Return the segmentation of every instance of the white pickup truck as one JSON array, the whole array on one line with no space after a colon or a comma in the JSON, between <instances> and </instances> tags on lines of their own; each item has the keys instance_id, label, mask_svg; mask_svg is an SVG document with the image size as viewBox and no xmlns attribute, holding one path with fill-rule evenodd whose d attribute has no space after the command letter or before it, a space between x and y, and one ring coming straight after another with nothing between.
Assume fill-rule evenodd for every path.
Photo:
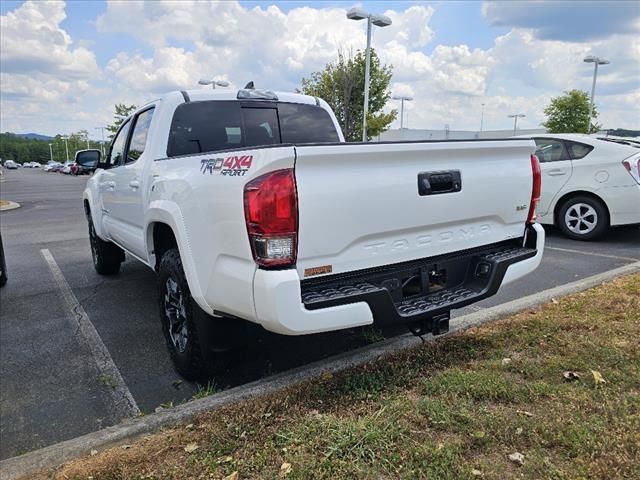
<instances>
[{"instance_id":1,"label":"white pickup truck","mask_svg":"<svg viewBox=\"0 0 640 480\"><path fill-rule=\"evenodd\" d=\"M535 207L540 191L540 170L532 139L368 143L345 143L334 114L324 100L297 94L245 89L172 92L138 109L119 129L104 159L96 149L79 152L75 161L94 172L83 195L94 265L99 274L116 274L126 253L158 272L160 310L166 342L178 371L188 379L203 375L215 353L230 344L235 331L249 321L280 334L301 335L387 322L407 324L415 334L447 332L450 311L495 294L499 287L534 270L541 262L545 232L535 221Z\"/></svg>"}]
</instances>

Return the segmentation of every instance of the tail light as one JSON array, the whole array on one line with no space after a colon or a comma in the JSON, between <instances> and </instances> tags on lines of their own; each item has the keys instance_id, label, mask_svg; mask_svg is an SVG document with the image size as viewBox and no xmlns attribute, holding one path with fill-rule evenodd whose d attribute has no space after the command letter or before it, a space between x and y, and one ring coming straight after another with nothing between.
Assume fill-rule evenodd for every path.
<instances>
[{"instance_id":1,"label":"tail light","mask_svg":"<svg viewBox=\"0 0 640 480\"><path fill-rule=\"evenodd\" d=\"M623 165L636 182L640 184L640 156L628 158L623 161Z\"/></svg>"},{"instance_id":2,"label":"tail light","mask_svg":"<svg viewBox=\"0 0 640 480\"><path fill-rule=\"evenodd\" d=\"M254 259L258 265L267 268L279 268L291 266L296 263L297 253L298 214L297 194L293 169L282 169L258 177L246 184L244 191L244 204L246 225Z\"/></svg>"},{"instance_id":3,"label":"tail light","mask_svg":"<svg viewBox=\"0 0 640 480\"><path fill-rule=\"evenodd\" d=\"M536 155L532 154L531 157L531 163L533 178L533 183L529 210L527 220L528 224L535 222L536 218L536 208L540 200L541 190L541 170L539 160Z\"/></svg>"}]
</instances>

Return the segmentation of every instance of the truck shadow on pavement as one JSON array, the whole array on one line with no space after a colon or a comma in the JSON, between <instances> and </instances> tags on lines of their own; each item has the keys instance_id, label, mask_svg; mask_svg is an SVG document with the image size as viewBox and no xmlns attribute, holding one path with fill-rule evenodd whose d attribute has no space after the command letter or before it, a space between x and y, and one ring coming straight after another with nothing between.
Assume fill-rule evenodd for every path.
<instances>
[{"instance_id":1,"label":"truck shadow on pavement","mask_svg":"<svg viewBox=\"0 0 640 480\"><path fill-rule=\"evenodd\" d=\"M74 288L75 293L111 354L133 396L143 412L150 413L159 407L167 408L205 394L233 387L391 337L408 331L405 325L379 327L374 326L302 336L285 336L268 332L257 325L248 323L247 344L223 355L219 366L211 371L210 376L197 382L185 381L173 368L162 333L157 294L157 279L154 273L134 259L127 259L120 274L112 277L99 277L96 273L95 278L89 281L94 287ZM92 272L82 269L87 277L93 276ZM82 274L77 270L68 276L77 276Z\"/></svg>"}]
</instances>

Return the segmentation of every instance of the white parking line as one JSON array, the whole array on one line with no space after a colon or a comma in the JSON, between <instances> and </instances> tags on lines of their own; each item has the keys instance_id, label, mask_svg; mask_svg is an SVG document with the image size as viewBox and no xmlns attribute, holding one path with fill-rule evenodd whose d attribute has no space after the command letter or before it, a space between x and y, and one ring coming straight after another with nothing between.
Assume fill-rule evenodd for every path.
<instances>
[{"instance_id":1,"label":"white parking line","mask_svg":"<svg viewBox=\"0 0 640 480\"><path fill-rule=\"evenodd\" d=\"M640 258L636 258L619 256L599 253L582 251L580 250L569 249L554 247L545 246L545 249L570 253L574 253L599 257L609 258L627 261L630 262L636 262L640 260Z\"/></svg>"},{"instance_id":2,"label":"white parking line","mask_svg":"<svg viewBox=\"0 0 640 480\"><path fill-rule=\"evenodd\" d=\"M52 255L48 249L41 249L42 254L49 267L66 304L72 321L76 324L78 329L90 350L100 374L100 379L108 388L114 403L114 413L120 419L139 415L141 413L138 406L123 379L111 356L87 314L77 299Z\"/></svg>"}]
</instances>

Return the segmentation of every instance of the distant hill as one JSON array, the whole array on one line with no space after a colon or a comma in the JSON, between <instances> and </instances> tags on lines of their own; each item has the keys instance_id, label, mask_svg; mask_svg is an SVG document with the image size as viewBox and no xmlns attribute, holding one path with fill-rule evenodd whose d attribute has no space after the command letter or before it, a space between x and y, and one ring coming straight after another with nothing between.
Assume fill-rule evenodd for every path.
<instances>
[{"instance_id":1,"label":"distant hill","mask_svg":"<svg viewBox=\"0 0 640 480\"><path fill-rule=\"evenodd\" d=\"M15 134L16 136L29 139L48 141L54 140L54 137L52 137L35 133L25 133L23 134Z\"/></svg>"}]
</instances>

